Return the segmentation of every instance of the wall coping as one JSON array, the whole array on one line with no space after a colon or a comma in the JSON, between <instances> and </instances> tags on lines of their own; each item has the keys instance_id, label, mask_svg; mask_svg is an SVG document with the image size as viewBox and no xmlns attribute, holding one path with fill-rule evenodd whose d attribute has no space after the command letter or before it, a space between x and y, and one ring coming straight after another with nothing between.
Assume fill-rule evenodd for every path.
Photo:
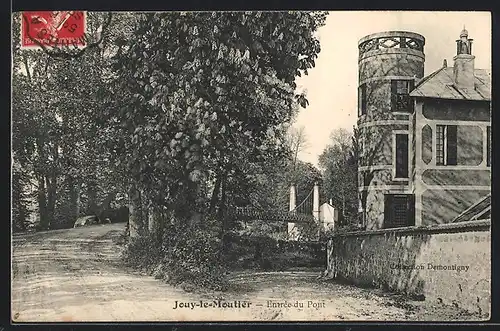
<instances>
[{"instance_id":1,"label":"wall coping","mask_svg":"<svg viewBox=\"0 0 500 331\"><path fill-rule=\"evenodd\" d=\"M343 237L364 236L403 233L414 233L418 234L431 233L435 233L458 232L465 232L470 230L483 231L487 231L491 229L491 219L487 219L487 220L471 221L455 223L451 223L429 226L415 226L394 228L363 231L356 231L341 233L335 233L330 236L330 238L337 237Z\"/></svg>"}]
</instances>

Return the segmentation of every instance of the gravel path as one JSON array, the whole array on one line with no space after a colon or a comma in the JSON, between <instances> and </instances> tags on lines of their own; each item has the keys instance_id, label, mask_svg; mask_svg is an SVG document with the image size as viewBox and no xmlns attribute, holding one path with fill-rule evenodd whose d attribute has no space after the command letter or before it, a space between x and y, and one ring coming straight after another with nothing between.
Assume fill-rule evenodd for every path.
<instances>
[{"instance_id":1,"label":"gravel path","mask_svg":"<svg viewBox=\"0 0 500 331\"><path fill-rule=\"evenodd\" d=\"M110 224L13 236L12 286L12 319L17 322L73 322L96 321L102 322L121 321L303 321L381 320L392 321L436 319L422 313L422 307L417 304L401 303L398 297L374 290L338 284L317 279L318 272L244 272L231 274L231 290L225 293L189 293L166 284L149 276L128 269L122 266L119 259L121 247L114 243L124 228L124 224ZM444 317L442 308L437 316Z\"/></svg>"}]
</instances>

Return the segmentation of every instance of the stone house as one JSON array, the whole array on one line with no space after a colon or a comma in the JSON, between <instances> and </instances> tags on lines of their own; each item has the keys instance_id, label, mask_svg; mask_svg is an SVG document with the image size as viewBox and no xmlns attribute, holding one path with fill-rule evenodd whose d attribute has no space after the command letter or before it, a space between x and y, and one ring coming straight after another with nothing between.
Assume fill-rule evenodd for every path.
<instances>
[{"instance_id":1,"label":"stone house","mask_svg":"<svg viewBox=\"0 0 500 331\"><path fill-rule=\"evenodd\" d=\"M432 225L460 220L459 216L476 204L484 204L485 198L491 191L491 73L487 70L475 68L471 41L465 28L457 41L457 53L450 68L444 60L443 67L423 78L425 57L424 51L425 37L411 32L393 31L373 34L360 39L359 46L358 126L360 134L361 157L358 172L358 187L364 227L369 230L395 227Z\"/></svg>"}]
</instances>

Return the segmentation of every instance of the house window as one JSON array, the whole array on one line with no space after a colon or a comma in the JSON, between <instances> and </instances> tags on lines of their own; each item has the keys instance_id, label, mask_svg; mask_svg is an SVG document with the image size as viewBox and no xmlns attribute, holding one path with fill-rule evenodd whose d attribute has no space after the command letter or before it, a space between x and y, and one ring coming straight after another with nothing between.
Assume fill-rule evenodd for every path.
<instances>
[{"instance_id":1,"label":"house window","mask_svg":"<svg viewBox=\"0 0 500 331\"><path fill-rule=\"evenodd\" d=\"M457 165L457 125L436 125L436 165Z\"/></svg>"},{"instance_id":2,"label":"house window","mask_svg":"<svg viewBox=\"0 0 500 331\"><path fill-rule=\"evenodd\" d=\"M386 194L384 197L384 228L390 228L411 226L415 225L414 199L414 195L406 194Z\"/></svg>"},{"instance_id":3,"label":"house window","mask_svg":"<svg viewBox=\"0 0 500 331\"><path fill-rule=\"evenodd\" d=\"M395 137L395 178L408 178L409 170L409 149L408 147L409 143L408 138L408 134L396 134Z\"/></svg>"},{"instance_id":4,"label":"house window","mask_svg":"<svg viewBox=\"0 0 500 331\"><path fill-rule=\"evenodd\" d=\"M392 111L401 112L413 112L413 104L409 95L414 86L414 80L391 80L391 107Z\"/></svg>"},{"instance_id":5,"label":"house window","mask_svg":"<svg viewBox=\"0 0 500 331\"><path fill-rule=\"evenodd\" d=\"M486 142L487 146L486 149L487 153L486 158L486 163L488 167L491 166L491 126L487 126L487 138Z\"/></svg>"},{"instance_id":6,"label":"house window","mask_svg":"<svg viewBox=\"0 0 500 331\"><path fill-rule=\"evenodd\" d=\"M359 116L367 114L366 113L366 84L363 84L359 86L358 91L358 98L359 98L358 102L359 112Z\"/></svg>"},{"instance_id":7,"label":"house window","mask_svg":"<svg viewBox=\"0 0 500 331\"><path fill-rule=\"evenodd\" d=\"M444 152L445 148L444 147L445 127L444 125L437 125L436 128L436 164L439 165L444 165Z\"/></svg>"}]
</instances>

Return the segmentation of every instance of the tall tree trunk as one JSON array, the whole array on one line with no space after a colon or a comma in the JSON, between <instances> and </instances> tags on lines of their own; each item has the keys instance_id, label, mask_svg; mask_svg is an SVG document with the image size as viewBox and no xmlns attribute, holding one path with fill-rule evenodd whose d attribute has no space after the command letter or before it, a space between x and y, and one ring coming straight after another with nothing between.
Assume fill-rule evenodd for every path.
<instances>
[{"instance_id":1,"label":"tall tree trunk","mask_svg":"<svg viewBox=\"0 0 500 331\"><path fill-rule=\"evenodd\" d=\"M160 230L161 226L161 215L160 211L158 207L152 203L149 206L148 229L150 234L155 235L159 235Z\"/></svg>"},{"instance_id":2,"label":"tall tree trunk","mask_svg":"<svg viewBox=\"0 0 500 331\"><path fill-rule=\"evenodd\" d=\"M47 214L46 213L49 228L53 228L55 225L55 214L56 192L56 187L55 178L46 177L47 197L47 206L46 210Z\"/></svg>"},{"instance_id":3,"label":"tall tree trunk","mask_svg":"<svg viewBox=\"0 0 500 331\"><path fill-rule=\"evenodd\" d=\"M227 180L224 174L221 181L221 197L219 205L218 215L220 220L222 220L223 228L224 232L228 230L229 226L226 213L226 188Z\"/></svg>"},{"instance_id":4,"label":"tall tree trunk","mask_svg":"<svg viewBox=\"0 0 500 331\"><path fill-rule=\"evenodd\" d=\"M97 194L97 185L94 178L92 178L88 184L87 189L88 200L87 211L88 214L96 214L98 213Z\"/></svg>"},{"instance_id":5,"label":"tall tree trunk","mask_svg":"<svg viewBox=\"0 0 500 331\"><path fill-rule=\"evenodd\" d=\"M132 183L129 188L129 232L131 238L135 238L139 237L142 233L142 228L141 219L142 221L141 212L141 199L139 190L137 188L135 183Z\"/></svg>"},{"instance_id":6,"label":"tall tree trunk","mask_svg":"<svg viewBox=\"0 0 500 331\"><path fill-rule=\"evenodd\" d=\"M218 217L222 222L222 253L224 257L229 249L228 231L230 230L231 225L229 221L229 218L227 214L227 201L226 197L227 191L227 179L226 174L223 174L221 185L221 196L218 213Z\"/></svg>"},{"instance_id":7,"label":"tall tree trunk","mask_svg":"<svg viewBox=\"0 0 500 331\"><path fill-rule=\"evenodd\" d=\"M48 229L49 225L49 220L47 214L47 195L45 182L44 167L46 163L46 154L44 148L44 141L42 137L37 137L35 143L37 153L39 156L39 163L35 170L38 183L37 192L38 207L39 217L40 223L39 224L40 228L44 230Z\"/></svg>"},{"instance_id":8,"label":"tall tree trunk","mask_svg":"<svg viewBox=\"0 0 500 331\"><path fill-rule=\"evenodd\" d=\"M148 231L149 227L149 217L150 215L148 198L147 197L143 190L140 191L141 205L141 216L142 232L146 233Z\"/></svg>"},{"instance_id":9,"label":"tall tree trunk","mask_svg":"<svg viewBox=\"0 0 500 331\"><path fill-rule=\"evenodd\" d=\"M23 185L21 176L20 172L14 170L12 177L12 225L13 231L21 231L25 230L25 225L26 213L23 211L27 208L24 205L22 189L23 191Z\"/></svg>"},{"instance_id":10,"label":"tall tree trunk","mask_svg":"<svg viewBox=\"0 0 500 331\"><path fill-rule=\"evenodd\" d=\"M62 140L61 146L62 148L62 158L64 159L67 166L66 171L67 182L69 194L69 219L65 222L72 225L77 220L79 216L80 204L80 183L75 177L72 173L75 165L75 150L73 144L66 140ZM68 127L68 118L67 114L63 114L62 119L62 128L63 132L70 131Z\"/></svg>"},{"instance_id":11,"label":"tall tree trunk","mask_svg":"<svg viewBox=\"0 0 500 331\"><path fill-rule=\"evenodd\" d=\"M76 216L77 218L80 217L81 205L81 181L76 187L76 196L77 200L76 205Z\"/></svg>"},{"instance_id":12,"label":"tall tree trunk","mask_svg":"<svg viewBox=\"0 0 500 331\"><path fill-rule=\"evenodd\" d=\"M38 183L37 196L39 211L40 227L43 229L47 229L49 225L48 219L47 216L47 207L45 183L44 176L42 175L38 175Z\"/></svg>"},{"instance_id":13,"label":"tall tree trunk","mask_svg":"<svg viewBox=\"0 0 500 331\"><path fill-rule=\"evenodd\" d=\"M50 229L55 226L55 208L57 196L57 181L58 173L59 151L59 144L57 140L53 144L51 150L53 158L50 174L46 177L47 197L47 215Z\"/></svg>"},{"instance_id":14,"label":"tall tree trunk","mask_svg":"<svg viewBox=\"0 0 500 331\"><path fill-rule=\"evenodd\" d=\"M143 195L142 190L138 190L137 205L138 209L137 210L137 214L139 222L138 221L139 227L139 235L145 235L147 232L147 224L145 218L145 213L143 201Z\"/></svg>"},{"instance_id":15,"label":"tall tree trunk","mask_svg":"<svg viewBox=\"0 0 500 331\"><path fill-rule=\"evenodd\" d=\"M70 220L67 220L68 224L70 223L74 224L74 223L77 219L79 215L79 192L77 184L75 178L71 176L68 176L69 196Z\"/></svg>"},{"instance_id":16,"label":"tall tree trunk","mask_svg":"<svg viewBox=\"0 0 500 331\"><path fill-rule=\"evenodd\" d=\"M209 214L210 216L214 213L219 201L219 195L221 186L221 182L222 174L218 173L216 177L216 181L215 184L210 201Z\"/></svg>"},{"instance_id":17,"label":"tall tree trunk","mask_svg":"<svg viewBox=\"0 0 500 331\"><path fill-rule=\"evenodd\" d=\"M342 215L345 219L346 212L345 214L345 195L344 188L342 188Z\"/></svg>"}]
</instances>

